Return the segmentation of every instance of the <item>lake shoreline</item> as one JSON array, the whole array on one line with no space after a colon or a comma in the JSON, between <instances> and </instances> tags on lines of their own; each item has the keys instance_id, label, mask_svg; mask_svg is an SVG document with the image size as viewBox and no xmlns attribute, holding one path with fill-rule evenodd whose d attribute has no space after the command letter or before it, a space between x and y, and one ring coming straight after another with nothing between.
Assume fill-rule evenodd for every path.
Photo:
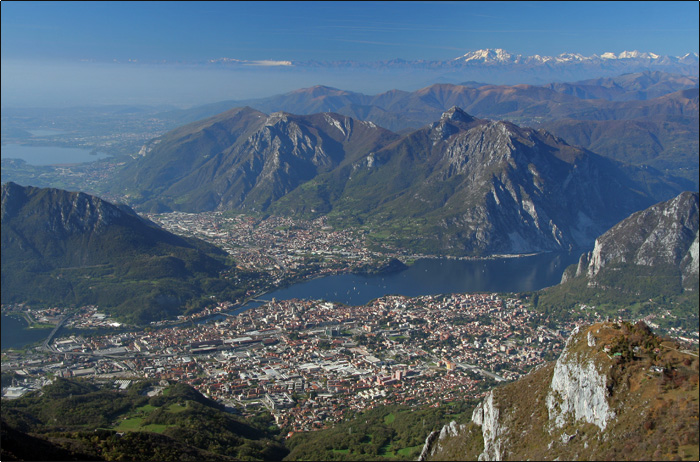
<instances>
[{"instance_id":1,"label":"lake shoreline","mask_svg":"<svg viewBox=\"0 0 700 462\"><path fill-rule=\"evenodd\" d=\"M529 281L538 283L531 287L522 287L512 286L508 288L491 286L484 281L491 276L486 276L476 284L480 286L479 288L459 280L436 286L447 290L437 290L417 291L426 293L413 293L405 296L432 295L454 293L514 293L537 290L558 284L566 267L578 261L580 254L575 252L541 252L532 254L525 254L518 256L495 256L472 258L427 257L422 256L409 264L401 271L384 274L366 274L351 272L345 272L333 275L316 275L256 294L247 300L226 311L226 315L235 315L254 307L246 307L249 303L269 302L273 299L286 300L293 298L321 300L353 306L361 306L376 298L388 295L401 295L402 290L382 290L388 286L376 283L386 279L399 281L397 289L401 288L401 275L408 272L421 270L420 266L432 267L437 271L429 271L433 276L440 271L438 267L451 263L466 268L471 266L472 275L478 279L479 273L486 275L486 268L472 267L479 264L488 265L490 273L495 272L503 274L509 282L518 278L507 277L508 271L496 267L500 264L519 262L524 265L526 259L537 258L547 260L538 265L548 267L565 253L564 261L558 263L545 274ZM338 300L333 298L351 295L350 286L358 293L357 286L367 285L370 280L374 282L373 287L376 291L367 299L356 303L346 300ZM349 284L338 291L321 293L324 287L346 278ZM297 296L291 296L298 291L303 291L306 286L316 295L301 294ZM419 277L414 273L406 287L415 287L413 280ZM515 272L522 278L527 269L520 269ZM448 274L436 276L442 282ZM455 272L451 275L459 276L459 272ZM536 273L537 263L532 270ZM449 268L445 268L446 272L451 272ZM527 281L529 277L525 277L523 281ZM429 272L424 267L423 272Z\"/></svg>"}]
</instances>

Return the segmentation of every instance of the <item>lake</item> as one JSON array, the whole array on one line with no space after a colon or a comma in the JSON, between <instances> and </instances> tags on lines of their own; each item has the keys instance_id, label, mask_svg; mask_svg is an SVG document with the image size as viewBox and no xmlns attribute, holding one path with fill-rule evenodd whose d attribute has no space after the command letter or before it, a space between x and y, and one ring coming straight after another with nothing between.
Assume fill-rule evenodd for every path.
<instances>
[{"instance_id":1,"label":"lake","mask_svg":"<svg viewBox=\"0 0 700 462\"><path fill-rule=\"evenodd\" d=\"M4 350L7 348L20 348L26 345L43 340L47 338L52 329L51 328L41 329L29 329L26 321L20 317L2 315L1 322L0 349Z\"/></svg>"},{"instance_id":2,"label":"lake","mask_svg":"<svg viewBox=\"0 0 700 462\"><path fill-rule=\"evenodd\" d=\"M404 271L383 275L369 276L346 274L324 277L303 282L262 295L259 299L268 301L274 298L278 300L299 299L319 299L351 305L363 305L373 299L386 295L418 296L451 293L480 292L520 292L537 290L558 284L565 268L570 265L578 262L581 252L568 253L545 253L531 256L514 258L498 258L482 260L421 259ZM260 305L260 302L252 302L232 312L240 312Z\"/></svg>"},{"instance_id":3,"label":"lake","mask_svg":"<svg viewBox=\"0 0 700 462\"><path fill-rule=\"evenodd\" d=\"M498 258L482 260L425 259L418 260L406 270L389 274L368 276L347 274L323 277L298 283L289 287L270 292L258 298L264 302L251 302L231 312L238 313L259 306L269 300L308 299L318 299L350 305L363 305L373 299L387 295L414 296L472 292L520 292L537 290L558 284L566 267L577 262L581 252L568 253L549 253L517 258ZM46 338L52 329L27 329L25 321L14 317L2 316L2 348L19 347ZM201 321L202 322L224 318L220 314Z\"/></svg>"},{"instance_id":4,"label":"lake","mask_svg":"<svg viewBox=\"0 0 700 462\"><path fill-rule=\"evenodd\" d=\"M17 144L7 144L1 146L1 155L2 159L20 159L29 164L38 166L64 164L72 164L90 162L110 157L102 153L91 154L91 150L80 148L73 148L46 146L33 146Z\"/></svg>"}]
</instances>

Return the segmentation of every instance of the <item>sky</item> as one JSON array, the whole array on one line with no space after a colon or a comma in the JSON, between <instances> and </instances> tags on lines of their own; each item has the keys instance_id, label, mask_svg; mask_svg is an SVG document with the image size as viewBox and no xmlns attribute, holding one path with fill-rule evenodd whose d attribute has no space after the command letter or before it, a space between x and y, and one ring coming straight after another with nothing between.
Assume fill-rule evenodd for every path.
<instances>
[{"instance_id":1,"label":"sky","mask_svg":"<svg viewBox=\"0 0 700 462\"><path fill-rule=\"evenodd\" d=\"M253 61L260 65L277 61L314 61L449 60L478 49L501 48L515 54L557 55L566 51L586 55L637 50L675 56L698 51L698 2L419 2L39 2L6 0L0 3L2 74L3 97L18 105L26 95L35 105L52 93L52 104L66 104L77 95L76 85L95 90L95 102L105 102L106 93L97 91L102 80L128 92L128 82L161 82L148 96L142 90L131 99L152 103L168 99L158 95L180 88L179 103L214 100L228 94L234 97L280 93L269 85L287 88L310 81L297 72L275 79L258 78L253 72L226 76L200 67L208 60L226 58ZM172 69L152 68L147 65L164 62L178 65L179 76L173 76ZM107 64L132 62L132 67L103 67ZM342 75L326 76L331 82L343 83ZM214 92L212 86L227 86L229 90ZM189 84L201 87L199 92L186 88ZM259 86L252 90L253 75ZM372 91L372 85L367 83L365 91Z\"/></svg>"}]
</instances>

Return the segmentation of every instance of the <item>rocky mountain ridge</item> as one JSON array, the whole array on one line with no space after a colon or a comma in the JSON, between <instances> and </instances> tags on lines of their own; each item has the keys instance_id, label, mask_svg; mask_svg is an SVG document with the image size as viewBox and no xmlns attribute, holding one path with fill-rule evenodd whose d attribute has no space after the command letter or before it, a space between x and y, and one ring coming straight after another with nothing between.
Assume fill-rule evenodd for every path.
<instances>
[{"instance_id":1,"label":"rocky mountain ridge","mask_svg":"<svg viewBox=\"0 0 700 462\"><path fill-rule=\"evenodd\" d=\"M492 390L474 410L470 422L462 424L453 422L428 437L419 460L589 460L612 459L637 460L662 458L672 454L691 461L697 451L697 390L698 362L696 357L680 349L678 344L657 337L642 323L601 323L573 330L559 359L532 372L518 381ZM674 434L684 437L670 440ZM677 406L673 412L669 406Z\"/></svg>"},{"instance_id":2,"label":"rocky mountain ridge","mask_svg":"<svg viewBox=\"0 0 700 462\"><path fill-rule=\"evenodd\" d=\"M507 122L478 119L455 107L445 112L439 120L396 141L347 167L317 177L305 187L293 191L271 207L274 213L327 214L341 226L361 224L380 227L412 227L412 240L422 240L423 252L428 249L466 254L517 253L587 247L604 230L639 207L652 203L651 197L661 191L655 187L648 189L639 181L639 175L660 178L652 171L624 166L569 144L547 132L522 128Z\"/></svg>"},{"instance_id":3,"label":"rocky mountain ridge","mask_svg":"<svg viewBox=\"0 0 700 462\"><path fill-rule=\"evenodd\" d=\"M582 255L575 271L565 271L562 282L575 277L587 277L589 287L600 285L599 274L605 269L622 264L649 267L669 266L680 270L681 284L686 290L698 290L698 264L700 259L698 253L699 218L698 209L699 198L697 192L685 192L670 200L656 204L625 219L596 239L593 250Z\"/></svg>"},{"instance_id":4,"label":"rocky mountain ridge","mask_svg":"<svg viewBox=\"0 0 700 462\"><path fill-rule=\"evenodd\" d=\"M140 209L189 211L238 210L310 217L328 215L339 226L364 226L394 229L388 239L423 252L474 255L572 249L591 246L594 239L620 219L655 202L675 195L683 188L652 169L643 169L622 165L571 145L542 130L525 129L508 122L479 119L454 106L442 114L439 120L402 137L372 124L328 112L303 116L279 112L269 116L249 108L236 109L175 130L155 140L142 150L145 155L121 172L118 188L127 190Z\"/></svg>"}]
</instances>

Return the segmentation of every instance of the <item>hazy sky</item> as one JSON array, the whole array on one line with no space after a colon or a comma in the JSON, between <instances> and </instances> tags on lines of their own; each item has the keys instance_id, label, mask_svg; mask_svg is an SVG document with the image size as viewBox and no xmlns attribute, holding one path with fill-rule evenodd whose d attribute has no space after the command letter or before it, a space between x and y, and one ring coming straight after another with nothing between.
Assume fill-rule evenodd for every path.
<instances>
[{"instance_id":1,"label":"hazy sky","mask_svg":"<svg viewBox=\"0 0 700 462\"><path fill-rule=\"evenodd\" d=\"M340 60L374 61L398 58L409 60L447 60L477 49L501 47L514 54L556 55L567 51L586 55L637 50L675 56L698 51L698 2L268 2L53 2L1 1L2 105L69 104L75 97L92 95L93 103L122 101L154 103L167 101L166 93L176 91L175 104L205 102L227 97L234 98L265 96L305 85L309 76L295 72L275 79L253 78L257 86L251 84L252 71L227 75L194 65L211 59L331 61ZM178 76L171 69L151 68L144 64L163 61L187 63L189 67L178 67ZM318 83L342 85L343 75L337 74ZM113 62L135 60L143 64L107 68ZM381 82L372 82L380 92L391 88L382 87ZM370 84L363 91L373 91Z\"/></svg>"}]
</instances>

